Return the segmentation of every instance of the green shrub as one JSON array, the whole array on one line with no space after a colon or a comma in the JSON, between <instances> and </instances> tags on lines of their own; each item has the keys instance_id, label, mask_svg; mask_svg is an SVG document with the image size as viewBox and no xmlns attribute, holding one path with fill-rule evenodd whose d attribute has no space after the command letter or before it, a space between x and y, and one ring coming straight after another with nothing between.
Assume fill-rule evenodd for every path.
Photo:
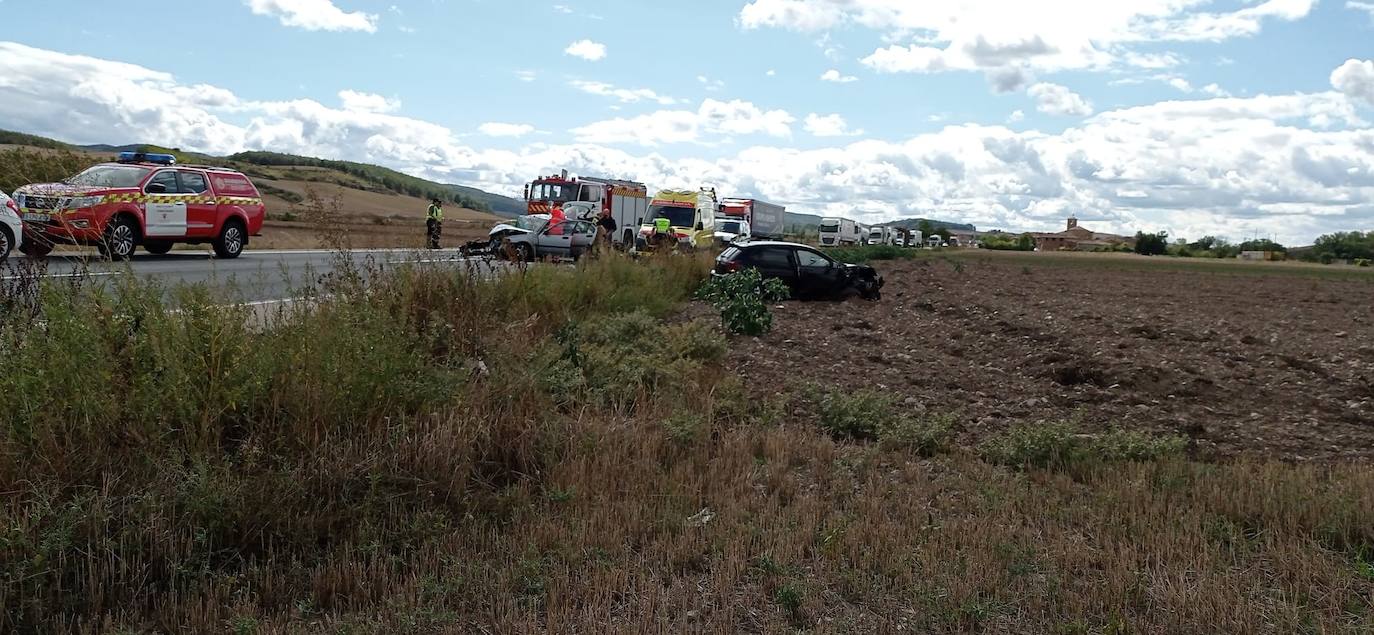
<instances>
[{"instance_id":1,"label":"green shrub","mask_svg":"<svg viewBox=\"0 0 1374 635\"><path fill-rule=\"evenodd\" d=\"M1151 461L1180 456L1184 453L1187 447L1187 438L1175 435L1158 436L1138 431L1128 430L1114 430L1092 438L1089 450L1094 457L1105 462L1130 461Z\"/></svg>"},{"instance_id":2,"label":"green shrub","mask_svg":"<svg viewBox=\"0 0 1374 635\"><path fill-rule=\"evenodd\" d=\"M1084 456L1082 442L1073 428L1065 423L1019 425L985 442L979 450L987 461L1002 465L1048 469L1061 469L1079 462Z\"/></svg>"},{"instance_id":3,"label":"green shrub","mask_svg":"<svg viewBox=\"0 0 1374 635\"><path fill-rule=\"evenodd\" d=\"M876 440L881 432L892 428L899 417L893 399L885 394L869 390L858 390L850 392L833 392L823 395L819 400L820 426L834 437L861 440Z\"/></svg>"},{"instance_id":4,"label":"green shrub","mask_svg":"<svg viewBox=\"0 0 1374 635\"><path fill-rule=\"evenodd\" d=\"M898 416L885 428L879 431L881 443L886 447L911 451L921 456L928 457L947 452L953 437L955 418L950 414L930 417L920 418L905 416Z\"/></svg>"},{"instance_id":5,"label":"green shrub","mask_svg":"<svg viewBox=\"0 0 1374 635\"><path fill-rule=\"evenodd\" d=\"M633 410L645 394L667 397L685 394L693 387L696 373L705 365L717 362L725 356L725 344L719 333L701 322L666 326L642 311L614 315L580 324L568 324L554 336L559 349L545 349L535 354L530 364L538 369L539 384L565 406L590 404L611 406L626 410Z\"/></svg>"},{"instance_id":6,"label":"green shrub","mask_svg":"<svg viewBox=\"0 0 1374 635\"><path fill-rule=\"evenodd\" d=\"M1019 425L986 441L979 449L984 459L997 464L1017 467L1062 470L1090 464L1132 461L1139 462L1160 460L1181 456L1187 445L1186 439L1174 435L1158 436L1136 431L1115 430L1094 436L1081 434L1068 422Z\"/></svg>"},{"instance_id":7,"label":"green shrub","mask_svg":"<svg viewBox=\"0 0 1374 635\"><path fill-rule=\"evenodd\" d=\"M790 294L785 284L777 279L764 279L757 269L750 268L743 271L710 279L698 291L697 298L707 302L720 311L723 325L733 333L754 336L765 334L771 330L773 317L767 304L787 299Z\"/></svg>"},{"instance_id":8,"label":"green shrub","mask_svg":"<svg viewBox=\"0 0 1374 635\"><path fill-rule=\"evenodd\" d=\"M701 415L692 413L677 413L663 421L663 426L670 440L681 445L688 445L698 440L705 428L705 420Z\"/></svg>"}]
</instances>

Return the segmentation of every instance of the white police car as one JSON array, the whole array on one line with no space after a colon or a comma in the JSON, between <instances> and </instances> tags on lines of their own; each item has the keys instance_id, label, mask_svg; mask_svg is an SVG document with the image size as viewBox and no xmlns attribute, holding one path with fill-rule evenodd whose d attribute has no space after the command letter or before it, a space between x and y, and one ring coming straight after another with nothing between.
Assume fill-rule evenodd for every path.
<instances>
[{"instance_id":1,"label":"white police car","mask_svg":"<svg viewBox=\"0 0 1374 635\"><path fill-rule=\"evenodd\" d=\"M19 248L23 239L23 224L20 217L19 208L14 200L4 193L0 191L0 261L5 260L11 252Z\"/></svg>"}]
</instances>

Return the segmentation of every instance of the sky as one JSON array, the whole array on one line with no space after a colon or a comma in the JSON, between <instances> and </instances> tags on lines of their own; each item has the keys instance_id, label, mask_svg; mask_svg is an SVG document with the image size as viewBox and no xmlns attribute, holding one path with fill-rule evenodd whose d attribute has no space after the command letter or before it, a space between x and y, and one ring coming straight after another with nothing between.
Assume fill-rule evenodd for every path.
<instances>
[{"instance_id":1,"label":"sky","mask_svg":"<svg viewBox=\"0 0 1374 635\"><path fill-rule=\"evenodd\" d=\"M651 190L713 186L724 195L757 197L787 205L789 210L874 222L919 216L1013 231L1057 231L1071 214L1098 232L1168 231L1172 237L1272 238L1307 245L1319 234L1374 226L1374 0L967 0L944 2L901 0L203 0L173 3L144 0L0 0L0 127L86 144L150 143L216 154L260 149L380 164L430 179L517 196L531 177L558 171L644 181Z\"/></svg>"}]
</instances>

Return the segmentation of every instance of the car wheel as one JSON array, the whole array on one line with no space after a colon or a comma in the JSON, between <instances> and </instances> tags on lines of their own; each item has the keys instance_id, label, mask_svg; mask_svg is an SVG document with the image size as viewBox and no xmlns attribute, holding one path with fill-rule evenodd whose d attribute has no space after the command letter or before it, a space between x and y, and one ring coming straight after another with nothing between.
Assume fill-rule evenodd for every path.
<instances>
[{"instance_id":1,"label":"car wheel","mask_svg":"<svg viewBox=\"0 0 1374 635\"><path fill-rule=\"evenodd\" d=\"M6 260L13 249L14 239L8 227L0 226L0 261Z\"/></svg>"},{"instance_id":2,"label":"car wheel","mask_svg":"<svg viewBox=\"0 0 1374 635\"><path fill-rule=\"evenodd\" d=\"M31 258L42 258L47 256L54 250L54 245L47 241L33 239L29 239L22 244L20 248L21 253Z\"/></svg>"},{"instance_id":3,"label":"car wheel","mask_svg":"<svg viewBox=\"0 0 1374 635\"><path fill-rule=\"evenodd\" d=\"M519 243L514 246L514 250L517 257L517 261L522 262L530 262L534 261L535 256L533 247L526 243Z\"/></svg>"},{"instance_id":4,"label":"car wheel","mask_svg":"<svg viewBox=\"0 0 1374 635\"><path fill-rule=\"evenodd\" d=\"M247 240L246 232L241 222L235 219L226 221L219 235L213 242L212 246L217 257L223 259L233 259L238 257L246 246Z\"/></svg>"},{"instance_id":5,"label":"car wheel","mask_svg":"<svg viewBox=\"0 0 1374 635\"><path fill-rule=\"evenodd\" d=\"M174 245L170 242L148 242L143 245L143 248L149 253L155 255L165 255L171 251Z\"/></svg>"},{"instance_id":6,"label":"car wheel","mask_svg":"<svg viewBox=\"0 0 1374 635\"><path fill-rule=\"evenodd\" d=\"M133 254L138 244L138 231L133 222L126 217L116 216L107 226L99 248L103 256L115 260L128 260Z\"/></svg>"}]
</instances>

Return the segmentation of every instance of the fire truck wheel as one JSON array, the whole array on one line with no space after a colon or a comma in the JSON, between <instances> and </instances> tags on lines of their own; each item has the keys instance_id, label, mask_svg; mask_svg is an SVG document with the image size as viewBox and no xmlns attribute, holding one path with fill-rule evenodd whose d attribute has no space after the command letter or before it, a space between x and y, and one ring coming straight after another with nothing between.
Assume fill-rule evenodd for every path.
<instances>
[{"instance_id":1,"label":"fire truck wheel","mask_svg":"<svg viewBox=\"0 0 1374 635\"><path fill-rule=\"evenodd\" d=\"M133 254L138 242L138 231L133 222L126 217L118 216L108 224L103 239L98 247L101 253L112 260L128 260Z\"/></svg>"},{"instance_id":2,"label":"fire truck wheel","mask_svg":"<svg viewBox=\"0 0 1374 635\"><path fill-rule=\"evenodd\" d=\"M233 259L238 257L244 249L247 239L245 230L241 222L235 218L225 222L219 236L213 242L214 251L217 257L224 259Z\"/></svg>"},{"instance_id":3,"label":"fire truck wheel","mask_svg":"<svg viewBox=\"0 0 1374 635\"><path fill-rule=\"evenodd\" d=\"M54 245L46 241L30 239L22 244L20 248L21 253L31 258L43 258L50 254L54 249Z\"/></svg>"},{"instance_id":4,"label":"fire truck wheel","mask_svg":"<svg viewBox=\"0 0 1374 635\"><path fill-rule=\"evenodd\" d=\"M170 242L146 242L143 246L148 253L156 255L164 255L170 252L174 245Z\"/></svg>"}]
</instances>

